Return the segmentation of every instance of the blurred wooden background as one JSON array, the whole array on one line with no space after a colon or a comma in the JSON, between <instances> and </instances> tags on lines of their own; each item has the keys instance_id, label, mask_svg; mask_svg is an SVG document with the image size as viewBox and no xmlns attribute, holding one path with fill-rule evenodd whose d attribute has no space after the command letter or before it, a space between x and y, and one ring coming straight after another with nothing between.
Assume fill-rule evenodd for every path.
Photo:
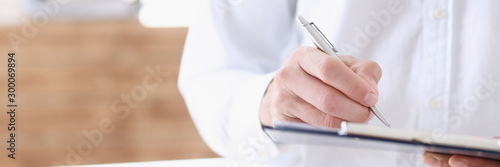
<instances>
[{"instance_id":1,"label":"blurred wooden background","mask_svg":"<svg viewBox=\"0 0 500 167\"><path fill-rule=\"evenodd\" d=\"M67 166L67 145L75 150L79 141L88 140L81 131L99 128L99 121L106 118L113 119L114 131L104 135L103 142L92 148L90 155L82 157L80 164L88 164L147 161L218 157L204 143L197 132L177 88L178 70L187 28L168 28L158 29L144 28L136 21L107 21L105 22L54 22L40 28L36 36L21 46L17 53L18 65L18 80L17 149L16 160L7 159L7 131L6 96L1 97L0 128L0 166L33 166L52 165L55 161ZM150 65L153 69L157 65L161 66L160 71L170 73L157 89L148 92L146 99L138 103L138 108L130 108L130 115L124 120L118 119L119 115L111 111L111 103L123 94L130 95L131 90L136 86L142 85L143 78L149 74L145 68ZM0 55L0 63L2 71L0 79L1 94L6 94L7 72L7 53L12 49L6 35L10 32L21 34L21 27L0 28Z\"/></svg>"}]
</instances>

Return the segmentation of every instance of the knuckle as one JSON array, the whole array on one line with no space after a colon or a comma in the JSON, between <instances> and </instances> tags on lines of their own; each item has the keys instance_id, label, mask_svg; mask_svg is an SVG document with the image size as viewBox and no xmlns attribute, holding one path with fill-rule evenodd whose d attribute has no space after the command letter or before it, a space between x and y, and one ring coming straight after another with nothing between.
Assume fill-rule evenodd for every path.
<instances>
[{"instance_id":1,"label":"knuckle","mask_svg":"<svg viewBox=\"0 0 500 167\"><path fill-rule=\"evenodd\" d=\"M329 57L322 57L319 61L318 67L318 71L320 76L317 77L322 78L327 78L328 76L329 75L333 73L335 67L328 61L329 59Z\"/></svg>"},{"instance_id":2,"label":"knuckle","mask_svg":"<svg viewBox=\"0 0 500 167\"><path fill-rule=\"evenodd\" d=\"M332 122L331 116L327 114L325 114L323 121L323 125L327 127L331 127L333 123Z\"/></svg>"},{"instance_id":3,"label":"knuckle","mask_svg":"<svg viewBox=\"0 0 500 167\"><path fill-rule=\"evenodd\" d=\"M352 99L356 99L357 97L361 98L358 100L363 101L364 96L369 92L369 89L366 88L363 82L353 82L351 87L349 87L348 92L346 92L349 97L355 97Z\"/></svg>"},{"instance_id":4,"label":"knuckle","mask_svg":"<svg viewBox=\"0 0 500 167\"><path fill-rule=\"evenodd\" d=\"M358 121L362 122L365 122L370 120L370 110L367 108L365 108L361 114L360 116L360 120Z\"/></svg>"},{"instance_id":5,"label":"knuckle","mask_svg":"<svg viewBox=\"0 0 500 167\"><path fill-rule=\"evenodd\" d=\"M325 114L323 121L323 126L327 127L336 128L339 126L337 119L337 118L331 115L327 114Z\"/></svg>"},{"instance_id":6,"label":"knuckle","mask_svg":"<svg viewBox=\"0 0 500 167\"><path fill-rule=\"evenodd\" d=\"M281 110L287 108L285 108L289 100L284 94L283 92L278 91L273 97L271 104L272 106L276 107Z\"/></svg>"},{"instance_id":7,"label":"knuckle","mask_svg":"<svg viewBox=\"0 0 500 167\"><path fill-rule=\"evenodd\" d=\"M369 121L370 116L370 112L368 108L364 107L363 107L364 109L360 112L358 113L360 113L357 118L359 119L353 121L357 122L365 122Z\"/></svg>"},{"instance_id":8,"label":"knuckle","mask_svg":"<svg viewBox=\"0 0 500 167\"><path fill-rule=\"evenodd\" d=\"M367 61L366 65L370 71L374 72L372 73L376 75L375 77L380 78L382 75L382 70L379 64L373 61Z\"/></svg>"},{"instance_id":9,"label":"knuckle","mask_svg":"<svg viewBox=\"0 0 500 167\"><path fill-rule=\"evenodd\" d=\"M306 46L302 46L304 47L300 47L292 52L291 57L292 58L296 60L301 57L308 52L311 48Z\"/></svg>"},{"instance_id":10,"label":"knuckle","mask_svg":"<svg viewBox=\"0 0 500 167\"><path fill-rule=\"evenodd\" d=\"M327 91L320 96L319 107L317 107L321 110L322 110L327 113L333 113L338 112L342 110L342 106L341 104L332 91Z\"/></svg>"},{"instance_id":11,"label":"knuckle","mask_svg":"<svg viewBox=\"0 0 500 167\"><path fill-rule=\"evenodd\" d=\"M291 54L289 58L289 59L294 60L296 60L299 56L300 58L300 56L302 53L303 52L301 48L297 48L299 49L294 50Z\"/></svg>"},{"instance_id":12,"label":"knuckle","mask_svg":"<svg viewBox=\"0 0 500 167\"><path fill-rule=\"evenodd\" d=\"M292 113L296 112L297 106L296 108L297 105L296 100L297 102L297 97L294 95L286 91L279 91L275 93L272 100L270 104L273 109L273 112L280 114L290 115L294 115Z\"/></svg>"},{"instance_id":13,"label":"knuckle","mask_svg":"<svg viewBox=\"0 0 500 167\"><path fill-rule=\"evenodd\" d=\"M277 71L274 77L274 81L278 83L281 83L287 81L290 76L290 74L287 69L281 69Z\"/></svg>"}]
</instances>

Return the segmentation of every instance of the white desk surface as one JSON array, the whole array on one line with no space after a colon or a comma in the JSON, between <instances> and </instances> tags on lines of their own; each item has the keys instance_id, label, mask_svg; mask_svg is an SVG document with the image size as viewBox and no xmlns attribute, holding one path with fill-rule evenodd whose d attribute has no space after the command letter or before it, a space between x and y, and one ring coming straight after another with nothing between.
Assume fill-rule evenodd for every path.
<instances>
[{"instance_id":1,"label":"white desk surface","mask_svg":"<svg viewBox=\"0 0 500 167\"><path fill-rule=\"evenodd\" d=\"M205 159L197 159L175 160L160 161L144 162L137 162L125 163L103 164L90 165L72 166L75 167L189 167L193 166L193 167L197 166L210 167L226 167L231 161L226 159L220 158L209 158Z\"/></svg>"}]
</instances>

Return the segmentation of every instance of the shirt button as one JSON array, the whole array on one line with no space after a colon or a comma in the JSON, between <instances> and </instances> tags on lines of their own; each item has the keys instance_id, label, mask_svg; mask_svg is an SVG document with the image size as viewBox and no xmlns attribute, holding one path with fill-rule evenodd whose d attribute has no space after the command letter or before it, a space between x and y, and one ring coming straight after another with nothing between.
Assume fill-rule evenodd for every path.
<instances>
[{"instance_id":1,"label":"shirt button","mask_svg":"<svg viewBox=\"0 0 500 167\"><path fill-rule=\"evenodd\" d=\"M432 110L436 110L441 109L442 105L442 101L436 98L432 98L429 102L429 106Z\"/></svg>"},{"instance_id":2,"label":"shirt button","mask_svg":"<svg viewBox=\"0 0 500 167\"><path fill-rule=\"evenodd\" d=\"M445 17L446 17L446 11L443 9L438 7L434 9L433 14L434 18L437 19L441 19Z\"/></svg>"}]
</instances>

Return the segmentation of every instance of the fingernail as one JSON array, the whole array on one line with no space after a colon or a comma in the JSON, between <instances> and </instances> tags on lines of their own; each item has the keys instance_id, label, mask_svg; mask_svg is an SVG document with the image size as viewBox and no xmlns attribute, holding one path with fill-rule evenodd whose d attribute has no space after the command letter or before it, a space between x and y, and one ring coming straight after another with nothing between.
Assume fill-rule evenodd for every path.
<instances>
[{"instance_id":1,"label":"fingernail","mask_svg":"<svg viewBox=\"0 0 500 167\"><path fill-rule=\"evenodd\" d=\"M432 167L439 167L440 165L440 161L437 159L432 157L427 159L424 161L424 164L426 164Z\"/></svg>"},{"instance_id":2,"label":"fingernail","mask_svg":"<svg viewBox=\"0 0 500 167\"><path fill-rule=\"evenodd\" d=\"M467 167L467 164L463 161L457 160L459 161L452 161L450 165L454 167Z\"/></svg>"},{"instance_id":3,"label":"fingernail","mask_svg":"<svg viewBox=\"0 0 500 167\"><path fill-rule=\"evenodd\" d=\"M370 92L369 93L365 95L364 102L367 106L374 106L377 100L377 96L374 94Z\"/></svg>"}]
</instances>

